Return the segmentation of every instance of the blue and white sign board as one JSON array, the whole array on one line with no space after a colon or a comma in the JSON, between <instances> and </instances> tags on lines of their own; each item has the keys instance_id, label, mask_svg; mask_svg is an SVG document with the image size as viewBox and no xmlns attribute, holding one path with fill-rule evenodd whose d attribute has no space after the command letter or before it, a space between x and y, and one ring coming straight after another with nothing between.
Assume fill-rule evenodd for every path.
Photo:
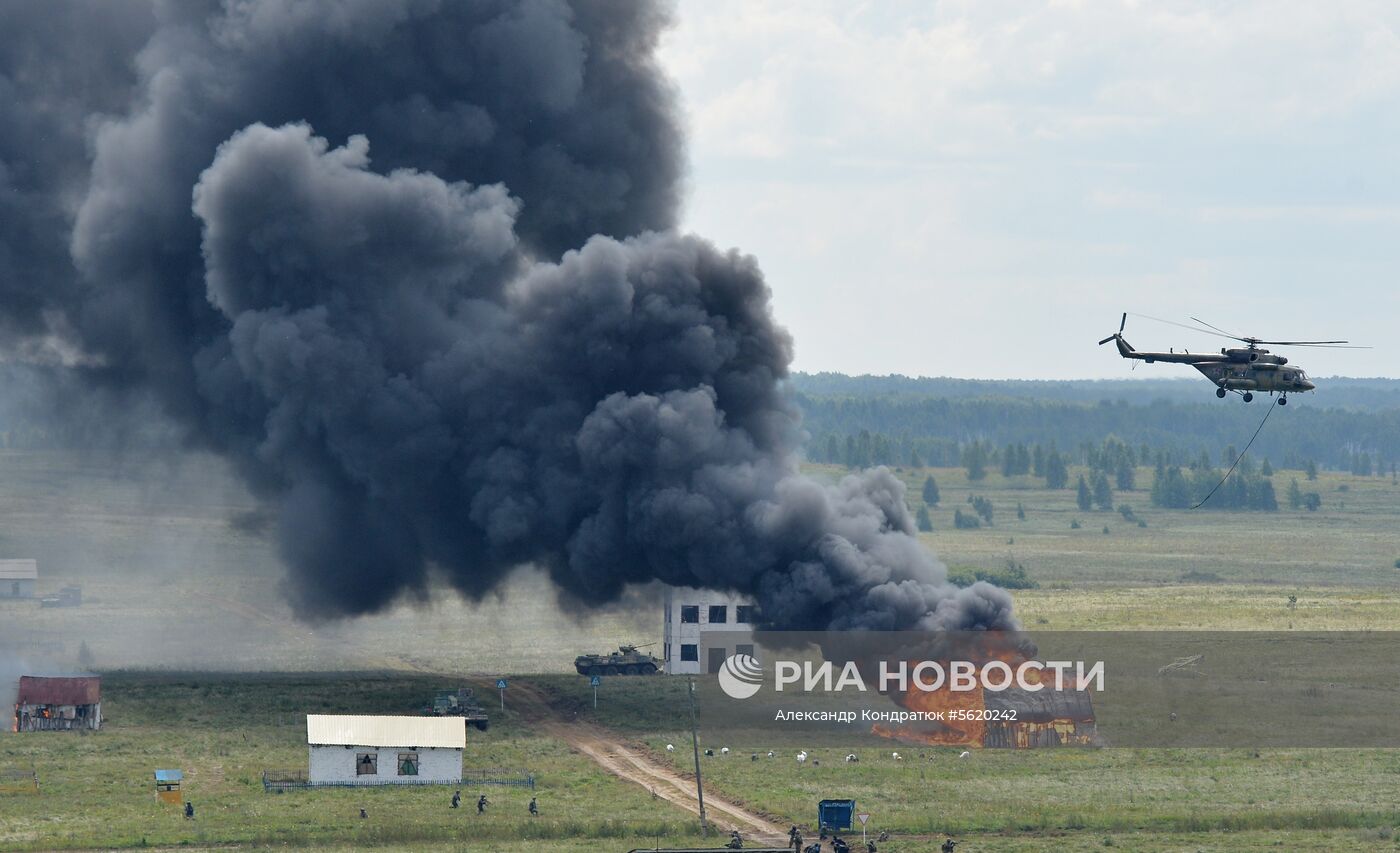
<instances>
[{"instance_id":1,"label":"blue and white sign board","mask_svg":"<svg viewBox=\"0 0 1400 853\"><path fill-rule=\"evenodd\" d=\"M601 685L601 676L593 675L590 680L590 686L595 687L595 688Z\"/></svg>"},{"instance_id":2,"label":"blue and white sign board","mask_svg":"<svg viewBox=\"0 0 1400 853\"><path fill-rule=\"evenodd\" d=\"M508 684L507 679L503 678L497 679L496 685L499 689L503 690L507 688Z\"/></svg>"}]
</instances>

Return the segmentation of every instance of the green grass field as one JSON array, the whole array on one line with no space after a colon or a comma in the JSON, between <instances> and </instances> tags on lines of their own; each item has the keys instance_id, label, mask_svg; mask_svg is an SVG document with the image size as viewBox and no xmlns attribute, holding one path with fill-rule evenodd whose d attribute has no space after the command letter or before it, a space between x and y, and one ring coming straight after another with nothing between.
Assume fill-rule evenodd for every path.
<instances>
[{"instance_id":1,"label":"green grass field","mask_svg":"<svg viewBox=\"0 0 1400 853\"><path fill-rule=\"evenodd\" d=\"M604 839L632 846L656 837L684 839L694 832L684 814L652 799L645 790L601 773L587 760L522 727L512 714L496 715L489 733L472 733L464 764L470 768L528 769L536 775L541 817L528 816L529 789L506 787L464 788L464 801L485 790L493 805L480 817L468 801L458 810L449 809L450 787L297 790L280 794L264 792L260 777L264 769L305 769L305 713L410 713L443 682L439 677L375 674L208 675L114 673L105 677L107 724L101 733L83 736L54 733L3 736L0 763L39 771L40 795L12 795L0 800L0 848L131 847L212 842L302 847L343 844L362 846L473 842L490 846L518 840ZM179 809L156 801L152 780L155 768L183 768L185 796L196 805L196 820L184 821ZM360 807L370 813L367 821L357 818Z\"/></svg>"},{"instance_id":2,"label":"green grass field","mask_svg":"<svg viewBox=\"0 0 1400 853\"><path fill-rule=\"evenodd\" d=\"M67 454L0 452L0 556L39 556L42 592L80 582L86 603L76 610L39 609L33 602L0 602L0 651L24 669L74 668L84 645L104 680L108 726L91 736L0 734L0 768L36 769L42 786L39 795L0 795L0 849L268 846L346 850L377 846L421 850L627 849L649 843L700 844L693 818L634 784L616 779L508 712L468 745L466 766L522 768L535 772L544 816L529 820L523 790L493 789L490 814L448 810L445 789L264 792L258 776L266 768L305 768L304 713L406 711L465 677L523 674L548 692L560 713L609 727L688 774L688 752L664 753L664 743L689 744L679 680L608 680L595 713L585 680L567 674L574 654L658 635L660 607L648 594L582 621L558 604L544 579L525 571L498 596L470 604L440 589L361 620L313 624L298 622L284 601L274 549L249 515L254 503L215 461L194 458L177 465ZM845 765L836 749L817 750L822 767L748 758L762 743L731 743L731 756L704 759L707 787L782 822L812 823L817 798L852 796L897 838L881 851L933 851L950 830L963 840L960 851L1400 850L1391 828L1400 824L1400 752L1383 750L1136 750L979 752L964 761L947 749L902 748L904 763L867 748L859 765ZM1400 487L1386 479L1325 473L1311 486L1324 496L1320 512L1234 513L1153 510L1145 490L1116 496L1148 524L1140 528L1113 512L1081 512L1072 494L997 475L969 485L961 469L934 470L944 498L924 539L957 574L1021 563L1039 587L1014 591L1019 615L1031 630L1134 629L1400 630ZM160 767L182 767L199 814L193 823L155 801L150 773ZM994 527L954 531L950 518L970 494L985 496L995 505ZM903 471L914 507L926 471ZM1274 476L1281 497L1295 474L1282 470ZM839 477L840 469L813 467L818 477Z\"/></svg>"},{"instance_id":3,"label":"green grass field","mask_svg":"<svg viewBox=\"0 0 1400 853\"><path fill-rule=\"evenodd\" d=\"M536 775L542 817L528 817L526 789L488 788L493 805L485 816L448 808L448 788L263 791L261 770L305 766L303 712L407 712L442 679L418 675L324 673L272 675L114 673L105 678L109 723L100 735L6 735L3 763L39 770L41 794L5 796L0 807L0 849L34 849L219 844L514 850L546 849L562 840L620 851L660 839L667 844L701 844L688 817L637 786L600 773L587 759L534 732L512 713L497 714L490 732L469 736L467 767L527 768ZM1162 750L980 751L964 761L955 749L902 747L906 760L896 763L885 750L863 749L858 765L841 762L842 749L813 749L820 764L796 765L789 751L773 759L748 759L762 744L731 744L731 755L703 758L707 786L783 822L811 823L816 799L851 796L874 815L871 825L897 835L891 850L930 850L950 831L970 850L1096 849L1110 845L1132 850L1396 849L1389 830L1400 821L1394 790L1400 775L1400 750ZM684 684L669 678L612 682L594 713L583 679L556 676L531 679L554 695L561 710L614 728L689 773L689 750L666 755L665 742L688 743L676 714ZM150 773L161 766L186 770L185 794L198 808L195 822L155 800Z\"/></svg>"},{"instance_id":4,"label":"green grass field","mask_svg":"<svg viewBox=\"0 0 1400 853\"><path fill-rule=\"evenodd\" d=\"M1154 509L1150 504L1151 469L1137 470L1138 491L1115 493L1115 505L1128 504L1145 527L1126 521L1117 511L1080 511L1072 489L1049 491L1036 479L989 473L984 481L969 483L964 469L900 470L912 507L917 507L924 476L934 475L943 497L932 511L935 530L920 536L956 574L1004 567L1009 560L1023 566L1039 587L1014 592L1024 624L1060 630L1189 629L1230 630L1398 630L1400 623L1400 486L1387 478L1361 477L1325 472L1310 484L1301 472L1280 470L1273 476L1282 506L1273 513ZM984 496L993 502L993 525L973 530L956 530L951 522L954 508L969 512L968 495ZM1289 510L1284 499L1289 479L1296 477L1304 489L1324 495L1321 511ZM814 473L829 479L845 473L837 467L813 466ZM1071 467L1072 484L1084 470ZM1290 594L1299 600L1294 608L1287 607ZM1017 519L1017 504L1024 509L1026 519Z\"/></svg>"}]
</instances>

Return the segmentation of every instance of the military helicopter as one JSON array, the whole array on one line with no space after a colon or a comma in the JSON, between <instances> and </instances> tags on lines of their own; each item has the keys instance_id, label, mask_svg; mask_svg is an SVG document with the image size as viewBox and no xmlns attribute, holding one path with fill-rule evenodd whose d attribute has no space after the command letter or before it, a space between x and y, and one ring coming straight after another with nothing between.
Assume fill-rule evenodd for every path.
<instances>
[{"instance_id":1,"label":"military helicopter","mask_svg":"<svg viewBox=\"0 0 1400 853\"><path fill-rule=\"evenodd\" d=\"M1158 361L1187 364L1195 368L1216 386L1216 396L1223 399L1228 392L1240 393L1244 402L1251 402L1256 391L1280 394L1279 405L1287 405L1287 394L1314 390L1315 386L1301 367L1291 366L1287 357L1272 354L1260 344L1338 348L1368 348L1347 346L1348 341L1271 341L1254 337L1238 336L1193 317L1193 321L1204 328L1153 318L1146 318L1188 329L1231 339L1244 343L1244 347L1222 348L1219 353L1139 352L1126 342L1122 334L1128 314L1124 312L1117 332L1099 341L1099 346L1114 340L1121 356L1150 364Z\"/></svg>"}]
</instances>

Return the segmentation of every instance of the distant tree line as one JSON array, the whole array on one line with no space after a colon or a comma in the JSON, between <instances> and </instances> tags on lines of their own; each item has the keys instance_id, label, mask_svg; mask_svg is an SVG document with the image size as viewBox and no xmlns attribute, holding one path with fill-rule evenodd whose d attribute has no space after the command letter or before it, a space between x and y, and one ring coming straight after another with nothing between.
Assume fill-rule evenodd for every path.
<instances>
[{"instance_id":1,"label":"distant tree line","mask_svg":"<svg viewBox=\"0 0 1400 853\"><path fill-rule=\"evenodd\" d=\"M1085 465L1104 472L1118 489L1125 489L1137 466L1188 466L1203 452L1214 458L1252 434L1262 413L1261 406L1215 402L1208 404L1161 402L1151 406L1103 401L1096 403L1047 401L1019 398L898 398L819 397L797 394L809 438L805 454L812 461L862 468L878 465L919 468L967 466L974 480L996 471L1006 476L1045 476L1046 465ZM1266 426L1250 452L1257 458L1267 457L1283 468L1303 470L1308 463L1363 476L1395 476L1400 454L1400 410L1366 411L1289 407ZM1048 455L1053 451L1061 456L1053 462Z\"/></svg>"}]
</instances>

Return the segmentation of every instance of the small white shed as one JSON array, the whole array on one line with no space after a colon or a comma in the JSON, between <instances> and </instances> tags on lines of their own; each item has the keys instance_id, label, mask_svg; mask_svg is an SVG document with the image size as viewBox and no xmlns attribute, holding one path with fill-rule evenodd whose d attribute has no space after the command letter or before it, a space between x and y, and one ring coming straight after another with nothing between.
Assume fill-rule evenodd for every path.
<instances>
[{"instance_id":1,"label":"small white shed","mask_svg":"<svg viewBox=\"0 0 1400 853\"><path fill-rule=\"evenodd\" d=\"M37 578L37 561L33 559L2 559L0 563L0 598L34 598Z\"/></svg>"},{"instance_id":2,"label":"small white shed","mask_svg":"<svg viewBox=\"0 0 1400 853\"><path fill-rule=\"evenodd\" d=\"M308 780L311 784L455 784L461 782L463 753L466 739L466 722L459 717L307 715L307 735L309 755Z\"/></svg>"}]
</instances>

